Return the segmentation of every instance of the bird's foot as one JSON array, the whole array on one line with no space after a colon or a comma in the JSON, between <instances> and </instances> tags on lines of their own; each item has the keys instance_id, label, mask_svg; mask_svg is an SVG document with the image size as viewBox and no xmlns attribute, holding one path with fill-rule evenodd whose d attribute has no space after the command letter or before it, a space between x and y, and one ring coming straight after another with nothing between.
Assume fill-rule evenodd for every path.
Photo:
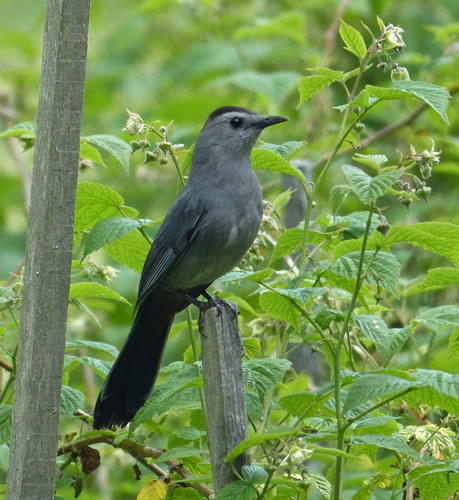
<instances>
[{"instance_id":1,"label":"bird's foot","mask_svg":"<svg viewBox=\"0 0 459 500\"><path fill-rule=\"evenodd\" d=\"M233 319L236 318L239 313L238 311L231 303L227 302L220 298L214 298L204 290L202 294L208 301L201 301L185 293L184 292L184 297L192 304L196 306L200 310L206 310L215 307L217 311L218 316L220 316L222 307L226 307L230 308L233 313Z\"/></svg>"}]
</instances>

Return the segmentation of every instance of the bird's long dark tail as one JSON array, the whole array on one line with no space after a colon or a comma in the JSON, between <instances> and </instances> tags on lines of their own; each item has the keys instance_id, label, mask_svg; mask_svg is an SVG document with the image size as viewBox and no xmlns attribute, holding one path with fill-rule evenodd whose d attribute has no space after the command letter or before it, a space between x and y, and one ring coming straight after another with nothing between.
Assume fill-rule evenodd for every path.
<instances>
[{"instance_id":1,"label":"bird's long dark tail","mask_svg":"<svg viewBox=\"0 0 459 500\"><path fill-rule=\"evenodd\" d=\"M94 428L99 429L103 427L124 426L131 421L141 406L145 403L151 392L158 373L169 330L176 312L180 307L180 299L174 294L169 294L164 293L154 293L143 302L136 316L128 337L106 380L100 393L94 411Z\"/></svg>"}]
</instances>

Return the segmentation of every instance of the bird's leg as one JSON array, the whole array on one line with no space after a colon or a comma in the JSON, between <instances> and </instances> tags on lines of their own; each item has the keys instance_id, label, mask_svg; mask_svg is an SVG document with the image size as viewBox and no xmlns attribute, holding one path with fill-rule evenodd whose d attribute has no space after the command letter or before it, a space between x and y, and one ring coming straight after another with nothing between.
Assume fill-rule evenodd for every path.
<instances>
[{"instance_id":1,"label":"bird's leg","mask_svg":"<svg viewBox=\"0 0 459 500\"><path fill-rule=\"evenodd\" d=\"M215 298L208 294L206 290L202 290L201 293L202 296L208 300L206 301L201 301L190 295L185 292L181 291L180 292L186 300L197 307L201 310L205 310L210 308L215 307L219 316L221 313L220 307L227 305L232 311L234 315L234 319L237 316L238 312L231 304L219 298Z\"/></svg>"}]
</instances>

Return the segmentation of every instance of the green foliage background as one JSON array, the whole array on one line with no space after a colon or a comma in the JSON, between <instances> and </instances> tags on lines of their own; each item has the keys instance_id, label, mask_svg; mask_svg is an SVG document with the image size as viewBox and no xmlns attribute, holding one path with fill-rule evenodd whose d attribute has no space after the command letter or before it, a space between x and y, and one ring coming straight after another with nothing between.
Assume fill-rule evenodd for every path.
<instances>
[{"instance_id":1,"label":"green foliage background","mask_svg":"<svg viewBox=\"0 0 459 500\"><path fill-rule=\"evenodd\" d=\"M207 115L218 106L229 104L245 106L261 112L289 116L289 124L269 130L262 137L266 142L307 141L308 145L296 157L315 163L334 146L342 114L332 107L346 102L345 92L336 84L299 106L298 80L312 74L305 69L326 66L346 72L356 67L356 58L343 48L338 33L339 17L362 32L369 46L371 41L360 24L360 19L377 33L376 14L387 23L403 26L406 49L393 58L408 69L412 80L431 82L449 88L453 96L448 112L449 126L430 108L412 122L364 150L365 154L385 154L393 164L397 161L396 149L407 155L411 143L418 152L431 147L431 136L442 158L428 183L432 190L427 204L420 200L407 209L390 199L385 214L392 226L434 221L459 224L459 143L458 92L459 36L459 3L454 0L431 1L357 0L349 3L324 0L283 0L231 1L199 0L167 1L97 0L92 6L82 137L98 134L116 135L127 141L131 139L123 129L126 119L126 107L141 114L147 123L156 120L165 125L175 120L170 133L171 142L191 147ZM0 0L0 131L16 123L35 120L38 92L45 2ZM114 157L101 151L106 167L82 168L79 181L105 184L122 195L125 205L138 209L139 217L159 221L181 188L173 165L145 164L140 150L133 154L129 175ZM18 175L18 161L23 162L30 173L33 151L19 152L19 160L5 138L0 143L0 280L7 280L23 259L27 223L23 195L24 176ZM458 303L457 285L413 294L414 286L433 268L450 266L441 252L432 253L417 247L400 245L392 250L401 264L400 299L391 302L402 324L434 307ZM74 305L70 306L68 339L98 341L121 347L130 325L132 309L120 301L94 299L83 299L83 303L94 311L95 318ZM418 329L398 355L392 369L426 368L458 374L458 350L451 329ZM109 488L113 498L133 498L153 476L145 469L140 485L133 480L132 458L118 450L100 446L108 483L101 474L84 477L85 486L80 498L104 498L103 491ZM92 408L111 354L103 352L101 365L88 361L95 371L85 371L84 364L66 372L64 383L83 392L88 399L77 404L89 412ZM365 115L363 132L351 136L352 143L361 141L390 124L407 116L418 104L403 100L384 103ZM189 424L179 412L140 431L141 440L154 430L147 443L157 448L183 445L173 429ZM127 267L122 267L101 250L91 256L91 261L121 269L112 287L132 304L135 300L138 275ZM318 193L315 218L331 213L330 194L332 187L347 182L340 165L351 162L349 155L335 160ZM375 472L368 461L345 480L346 498L369 498L360 486ZM163 365L182 360L189 350L187 335L179 325L168 343ZM258 170L266 199L273 201L282 190L279 173ZM259 310L258 297L251 296L253 285L227 287L248 301L243 316L246 323L255 320L248 307ZM362 75L362 83L386 87L391 77L374 66ZM15 330L9 317L0 326L5 353L11 353L16 343ZM280 388L281 397L307 388L305 375ZM363 209L357 196L348 196L338 212L343 215ZM6 444L0 445L0 483L5 481L8 449ZM64 416L63 432L79 432L79 424ZM374 498L392 498L382 487L373 489ZM145 230L152 238L160 225L154 224ZM59 495L71 499L71 487L61 489ZM67 478L77 474L71 464L63 475ZM376 471L383 470L387 455L379 459ZM451 241L451 251L457 253L458 242ZM318 464L311 465L313 472L323 472ZM295 410L284 401L284 406L295 416ZM361 446L379 445L362 440ZM75 266L76 281L83 281ZM263 250L268 262L270 249ZM438 422L439 413L431 417Z\"/></svg>"}]
</instances>

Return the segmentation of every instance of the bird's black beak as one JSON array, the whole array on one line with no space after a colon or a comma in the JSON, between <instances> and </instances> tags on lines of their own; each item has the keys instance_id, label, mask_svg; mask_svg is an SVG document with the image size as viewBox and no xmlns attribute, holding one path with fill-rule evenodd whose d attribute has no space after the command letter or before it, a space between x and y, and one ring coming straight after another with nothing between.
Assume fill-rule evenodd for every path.
<instances>
[{"instance_id":1,"label":"bird's black beak","mask_svg":"<svg viewBox=\"0 0 459 500\"><path fill-rule=\"evenodd\" d=\"M261 120L260 125L261 128L265 128L269 126L283 122L288 121L288 118L281 116L268 116L263 118L263 120Z\"/></svg>"}]
</instances>

